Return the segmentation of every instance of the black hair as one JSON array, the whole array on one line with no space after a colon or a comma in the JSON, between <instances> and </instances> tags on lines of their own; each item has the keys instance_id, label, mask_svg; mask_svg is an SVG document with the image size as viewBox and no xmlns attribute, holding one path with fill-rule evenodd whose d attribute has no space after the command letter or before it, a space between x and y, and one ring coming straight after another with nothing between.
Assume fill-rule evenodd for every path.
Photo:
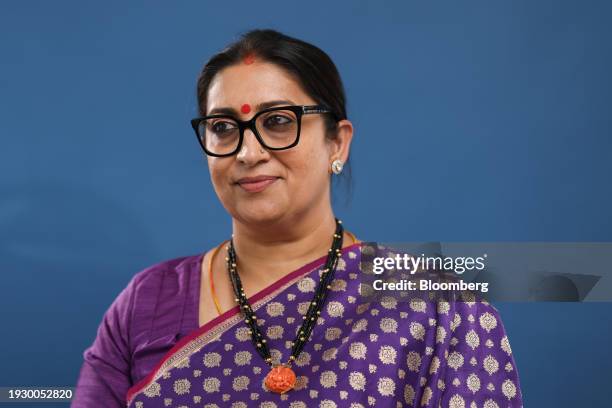
<instances>
[{"instance_id":1,"label":"black hair","mask_svg":"<svg viewBox=\"0 0 612 408\"><path fill-rule=\"evenodd\" d=\"M240 63L246 56L252 56L274 64L284 69L295 78L302 86L305 92L318 104L326 106L332 113L324 116L327 130L326 137L333 139L337 136L337 122L347 118L345 90L339 72L330 57L318 47L304 41L291 37L272 29L256 29L247 32L220 52L212 56L205 65L197 81L197 99L200 116L206 116L208 89L216 74L225 68ZM347 174L350 190L350 166L347 161L343 174Z\"/></svg>"}]
</instances>

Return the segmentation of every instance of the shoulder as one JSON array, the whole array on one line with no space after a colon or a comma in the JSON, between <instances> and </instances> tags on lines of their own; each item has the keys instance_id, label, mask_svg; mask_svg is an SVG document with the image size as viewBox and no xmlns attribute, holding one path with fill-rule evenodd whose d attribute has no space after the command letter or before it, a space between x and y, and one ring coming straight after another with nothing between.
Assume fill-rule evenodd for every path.
<instances>
[{"instance_id":1,"label":"shoulder","mask_svg":"<svg viewBox=\"0 0 612 408\"><path fill-rule=\"evenodd\" d=\"M165 260L150 265L134 274L129 283L118 297L116 301L117 314L122 316L124 327L129 333L130 344L133 349L153 338L167 336L173 336L181 330L185 319L191 319L193 306L199 290L199 266L202 255L190 255Z\"/></svg>"},{"instance_id":2,"label":"shoulder","mask_svg":"<svg viewBox=\"0 0 612 408\"><path fill-rule=\"evenodd\" d=\"M469 330L473 330L494 336L494 335L505 336L505 331L500 313L497 308L484 299L476 299L473 301L467 301L463 300L454 302L454 309L453 324L455 331L460 332Z\"/></svg>"},{"instance_id":3,"label":"shoulder","mask_svg":"<svg viewBox=\"0 0 612 408\"><path fill-rule=\"evenodd\" d=\"M135 290L152 286L156 286L167 280L175 280L189 278L191 273L201 260L202 254L193 255L178 257L162 261L151 265L137 272L131 279L128 286Z\"/></svg>"},{"instance_id":4,"label":"shoulder","mask_svg":"<svg viewBox=\"0 0 612 408\"><path fill-rule=\"evenodd\" d=\"M193 295L199 280L199 265L202 255L189 255L165 260L148 266L134 274L127 285L116 298L111 308L117 309L128 317L130 325L137 322L132 321L133 316L139 321L155 318L155 313L162 312L158 306L166 304L170 307L174 307L176 303Z\"/></svg>"},{"instance_id":5,"label":"shoulder","mask_svg":"<svg viewBox=\"0 0 612 408\"><path fill-rule=\"evenodd\" d=\"M160 290L162 287L171 288L181 287L183 288L190 287L189 283L200 277L195 275L194 270L202 255L189 255L165 260L151 265L140 270L131 277L128 283L117 296L112 303L107 313L113 312L122 314L129 313L133 310L135 303L145 304L150 304L155 303L162 293Z\"/></svg>"}]
</instances>

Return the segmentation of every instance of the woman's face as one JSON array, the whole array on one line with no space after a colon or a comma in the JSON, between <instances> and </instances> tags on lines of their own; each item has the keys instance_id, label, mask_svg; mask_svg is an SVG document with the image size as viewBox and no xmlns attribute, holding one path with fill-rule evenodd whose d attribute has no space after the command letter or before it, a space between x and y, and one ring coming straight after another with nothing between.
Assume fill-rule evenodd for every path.
<instances>
[{"instance_id":1,"label":"woman's face","mask_svg":"<svg viewBox=\"0 0 612 408\"><path fill-rule=\"evenodd\" d=\"M294 148L278 151L269 151L262 147L250 129L245 130L242 146L237 154L227 157L208 157L208 164L213 186L221 202L233 218L242 223L255 225L278 221L296 221L310 212L329 210L329 173L330 163L337 158L346 161L349 147L343 148L341 141L331 141L325 138L324 114L303 115L299 143ZM214 110L230 108L238 119L248 120L260 110L259 105L273 103L273 106L292 105L313 105L317 103L305 93L298 82L288 73L274 64L262 61L247 64L241 63L223 69L214 78L209 87L207 102L207 114ZM250 105L250 113L242 113L244 104ZM251 179L263 177L267 180L256 182Z\"/></svg>"}]
</instances>

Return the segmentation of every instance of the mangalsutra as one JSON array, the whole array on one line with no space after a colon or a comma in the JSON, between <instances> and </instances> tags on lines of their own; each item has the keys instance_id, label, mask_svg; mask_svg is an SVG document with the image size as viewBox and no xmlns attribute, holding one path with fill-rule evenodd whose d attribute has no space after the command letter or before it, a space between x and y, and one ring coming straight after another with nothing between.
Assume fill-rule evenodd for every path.
<instances>
[{"instance_id":1,"label":"mangalsutra","mask_svg":"<svg viewBox=\"0 0 612 408\"><path fill-rule=\"evenodd\" d=\"M273 363L266 336L262 333L257 322L257 318L245 294L237 269L236 255L233 240L230 240L228 247L227 268L237 302L244 317L244 322L248 325L252 341L258 353L271 368L264 381L266 388L271 391L282 394L294 388L297 377L291 366L300 354L309 338L320 314L333 280L336 268L341 252L343 237L343 229L342 222L336 218L336 227L326 261L314 296L306 313L303 317L303 322L292 344L291 355L286 363Z\"/></svg>"}]
</instances>

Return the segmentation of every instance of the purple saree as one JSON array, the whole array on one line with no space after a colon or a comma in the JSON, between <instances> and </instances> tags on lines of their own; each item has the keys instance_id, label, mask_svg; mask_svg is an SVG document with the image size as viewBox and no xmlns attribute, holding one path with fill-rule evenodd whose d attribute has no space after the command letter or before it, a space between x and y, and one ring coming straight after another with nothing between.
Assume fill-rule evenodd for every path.
<instances>
[{"instance_id":1,"label":"purple saree","mask_svg":"<svg viewBox=\"0 0 612 408\"><path fill-rule=\"evenodd\" d=\"M360 250L357 244L344 249L324 308L311 337L293 368L298 378L296 388L282 395L274 394L264 389L263 382L269 368L254 349L246 326L236 307L182 338L169 350L152 371L129 389L125 398L129 408L171 407L294 408L319 407L427 407L482 408L523 407L517 370L508 340L497 310L486 302L399 302L389 297L378 303L360 302L359 287ZM285 362L290 354L290 345L312 298L324 257L297 270L250 298L265 333L274 359Z\"/></svg>"}]
</instances>

